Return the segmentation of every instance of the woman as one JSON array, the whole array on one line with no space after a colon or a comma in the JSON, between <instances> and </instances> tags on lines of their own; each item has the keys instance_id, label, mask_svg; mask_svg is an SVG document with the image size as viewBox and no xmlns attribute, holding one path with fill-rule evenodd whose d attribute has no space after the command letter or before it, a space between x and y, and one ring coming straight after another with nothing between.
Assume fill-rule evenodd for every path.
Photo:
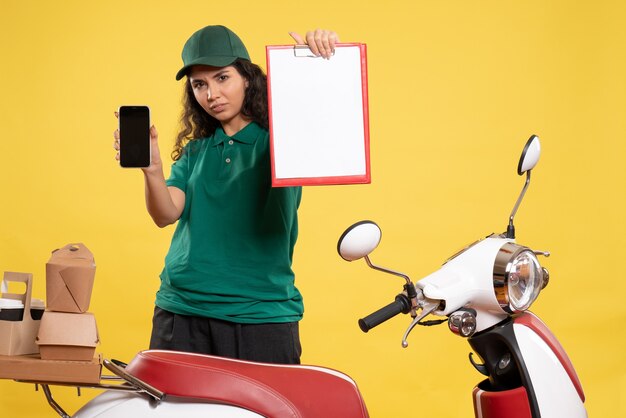
<instances>
[{"instance_id":1,"label":"woman","mask_svg":"<svg viewBox=\"0 0 626 418\"><path fill-rule=\"evenodd\" d=\"M237 35L224 26L208 26L192 34L182 50L183 66L176 76L177 81L186 77L181 125L172 156L175 161L169 179L165 180L158 147L158 133L151 127L152 163L144 172L147 210L159 228L179 221L161 275L161 286L157 293L150 348L188 351L272 363L299 363L301 351L298 323L303 313L302 297L295 286L291 262L298 231L297 210L301 197L301 187L272 188L270 173L267 94L266 77L258 66L252 63L244 45ZM329 59L339 38L333 31L316 30L307 33L305 42L297 33L289 33L297 43L308 45L314 54ZM115 131L115 148L119 151L119 132Z\"/></svg>"}]
</instances>

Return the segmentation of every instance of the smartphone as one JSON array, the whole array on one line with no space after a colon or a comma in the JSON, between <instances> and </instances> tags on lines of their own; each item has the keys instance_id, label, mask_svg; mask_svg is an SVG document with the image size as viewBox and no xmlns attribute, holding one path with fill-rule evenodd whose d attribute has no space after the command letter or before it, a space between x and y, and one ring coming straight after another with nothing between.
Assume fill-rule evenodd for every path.
<instances>
[{"instance_id":1,"label":"smartphone","mask_svg":"<svg viewBox=\"0 0 626 418\"><path fill-rule=\"evenodd\" d=\"M120 149L120 166L127 168L144 168L150 166L151 160L150 131L150 110L148 106L120 106L118 111L119 117Z\"/></svg>"}]
</instances>

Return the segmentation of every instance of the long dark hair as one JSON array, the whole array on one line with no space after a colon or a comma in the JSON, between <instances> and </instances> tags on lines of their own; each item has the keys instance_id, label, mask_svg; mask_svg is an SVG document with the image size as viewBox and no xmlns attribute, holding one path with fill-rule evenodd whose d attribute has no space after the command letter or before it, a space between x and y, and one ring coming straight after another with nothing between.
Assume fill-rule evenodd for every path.
<instances>
[{"instance_id":1,"label":"long dark hair","mask_svg":"<svg viewBox=\"0 0 626 418\"><path fill-rule=\"evenodd\" d=\"M208 137L214 133L217 128L221 126L219 121L210 116L200 105L195 98L189 78L187 78L182 99L183 109L180 119L180 129L171 155L174 161L178 160L182 155L184 146L189 142L196 139ZM232 65L238 71L240 75L248 81L248 86L245 91L244 101L242 105L241 114L267 130L269 125L268 116L267 89L266 75L259 66L243 59L237 59Z\"/></svg>"}]
</instances>

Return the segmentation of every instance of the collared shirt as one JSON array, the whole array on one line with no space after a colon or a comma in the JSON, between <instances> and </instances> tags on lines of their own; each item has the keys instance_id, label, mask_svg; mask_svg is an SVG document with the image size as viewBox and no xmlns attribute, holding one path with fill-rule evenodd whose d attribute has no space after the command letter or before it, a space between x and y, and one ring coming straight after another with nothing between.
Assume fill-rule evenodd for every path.
<instances>
[{"instance_id":1,"label":"collared shirt","mask_svg":"<svg viewBox=\"0 0 626 418\"><path fill-rule=\"evenodd\" d=\"M272 188L269 152L269 133L253 122L230 138L220 127L211 137L194 140L187 144L180 159L174 163L167 185L177 187L185 193L185 206L177 225L161 276L161 286L157 294L156 304L163 309L180 314L209 317L242 323L292 322L301 319L303 312L302 298L294 283L294 274L291 268L293 252L298 233L297 212L301 197L301 187Z\"/></svg>"}]
</instances>

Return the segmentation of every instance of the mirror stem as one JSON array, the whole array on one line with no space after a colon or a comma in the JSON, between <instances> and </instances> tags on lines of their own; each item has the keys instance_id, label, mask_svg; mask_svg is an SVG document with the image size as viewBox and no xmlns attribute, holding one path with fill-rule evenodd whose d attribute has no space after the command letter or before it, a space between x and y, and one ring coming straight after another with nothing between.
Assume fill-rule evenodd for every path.
<instances>
[{"instance_id":1,"label":"mirror stem","mask_svg":"<svg viewBox=\"0 0 626 418\"><path fill-rule=\"evenodd\" d=\"M392 270L377 266L372 263L367 255L364 258L368 266L373 269L383 272L384 272L404 278L408 284L412 285L410 278L406 275L402 273Z\"/></svg>"},{"instance_id":2,"label":"mirror stem","mask_svg":"<svg viewBox=\"0 0 626 418\"><path fill-rule=\"evenodd\" d=\"M526 171L526 179L525 184L510 215L509 222L507 229L506 238L515 239L515 228L513 222L514 217L528 188L530 181L531 170Z\"/></svg>"}]
</instances>

